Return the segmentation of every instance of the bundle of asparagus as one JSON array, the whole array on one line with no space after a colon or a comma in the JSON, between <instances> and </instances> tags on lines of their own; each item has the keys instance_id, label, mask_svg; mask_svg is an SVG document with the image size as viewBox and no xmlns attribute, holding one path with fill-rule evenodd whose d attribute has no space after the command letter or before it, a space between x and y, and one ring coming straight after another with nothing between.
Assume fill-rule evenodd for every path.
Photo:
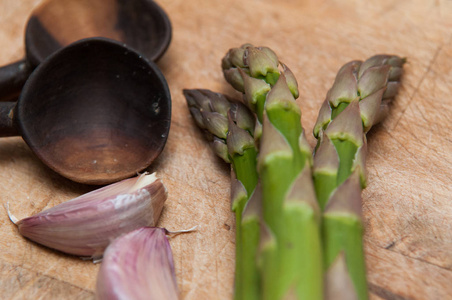
<instances>
[{"instance_id":1,"label":"bundle of asparagus","mask_svg":"<svg viewBox=\"0 0 452 300\"><path fill-rule=\"evenodd\" d=\"M324 297L337 299L368 298L362 249L361 190L365 185L365 162L366 144L365 133L385 115L389 103L397 91L403 60L394 56L376 56L364 62L351 62L342 68L320 111L314 134L319 139L312 167L312 155L301 125L301 111L294 100L298 97L297 83L291 71L279 61L272 49L246 44L239 48L231 49L221 62L226 80L237 90L243 93L244 102L250 110L256 114L256 121L244 105L228 100L225 96L205 90L184 90L191 112L198 126L205 129L217 155L232 164L232 208L236 215L236 256L235 299L280 299L290 297L298 299L320 299ZM325 292L323 288L323 259L327 267ZM326 207L322 218L316 196L322 209ZM320 232L321 218L323 223L322 229L323 247Z\"/></svg>"},{"instance_id":2,"label":"bundle of asparagus","mask_svg":"<svg viewBox=\"0 0 452 300\"><path fill-rule=\"evenodd\" d=\"M297 83L292 73L285 65L281 64L282 71L278 69L279 61L273 51L268 48L256 48L249 45L245 45L240 48L232 49L223 60L224 74L234 74L233 79L242 78L233 85L244 92L245 102L249 108L256 112L257 120L254 134L249 125L237 132L236 122L226 122L227 112L222 112L206 99L226 98L220 95L204 90L184 90L191 112L198 126L208 131L208 136L218 155L233 165L233 173L237 179L232 180L232 196L237 225L236 236L236 262L235 299L242 299L277 298L292 293L314 299L322 297L322 262L319 226L319 211L315 196L311 175L311 150L306 141L300 122L301 112L294 100L298 95ZM235 160L248 161L250 167L258 162L255 157L231 149L253 149L250 136L259 139L263 121L263 130L258 168L254 165L253 171L259 170L259 175L262 181L262 194L258 188L253 194L254 184L247 186L244 182L250 178L258 178L258 174L247 169L248 173L241 172L243 164L238 165ZM262 270L259 277L256 257L261 223L266 224L264 228L265 232L261 240L262 250ZM263 212L265 221L259 223L261 201L264 201ZM244 208L249 198L254 198L253 205L249 204ZM271 274L285 274L276 280ZM239 68L234 61L243 62ZM210 123L216 117L215 126Z\"/></svg>"}]
</instances>

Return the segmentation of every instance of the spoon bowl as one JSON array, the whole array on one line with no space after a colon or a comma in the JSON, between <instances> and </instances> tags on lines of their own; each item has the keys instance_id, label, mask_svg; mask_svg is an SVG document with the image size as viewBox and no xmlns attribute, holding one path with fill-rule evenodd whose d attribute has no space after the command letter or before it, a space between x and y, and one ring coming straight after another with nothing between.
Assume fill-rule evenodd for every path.
<instances>
[{"instance_id":1,"label":"spoon bowl","mask_svg":"<svg viewBox=\"0 0 452 300\"><path fill-rule=\"evenodd\" d=\"M20 61L0 69L0 99L7 100L17 97L26 80L33 69L37 66L47 57L59 49L81 39L92 37L105 37L118 41L139 52L151 61L157 61L164 53L170 44L172 33L171 23L166 13L155 1L148 0L47 0L34 9L27 23L25 33L25 40L26 58Z\"/></svg>"},{"instance_id":2,"label":"spoon bowl","mask_svg":"<svg viewBox=\"0 0 452 300\"><path fill-rule=\"evenodd\" d=\"M53 170L74 181L91 184L106 184L129 177L149 166L164 148L169 131L171 119L171 98L166 81L158 68L136 51L112 40L101 38L88 38L76 42L54 53L38 66L29 78L13 111L13 125L36 155Z\"/></svg>"}]
</instances>

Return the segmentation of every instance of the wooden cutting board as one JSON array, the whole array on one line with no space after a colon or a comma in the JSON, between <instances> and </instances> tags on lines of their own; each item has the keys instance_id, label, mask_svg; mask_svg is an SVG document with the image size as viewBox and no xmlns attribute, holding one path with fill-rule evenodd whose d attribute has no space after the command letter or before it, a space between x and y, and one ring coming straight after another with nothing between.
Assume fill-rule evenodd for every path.
<instances>
[{"instance_id":1,"label":"wooden cutting board","mask_svg":"<svg viewBox=\"0 0 452 300\"><path fill-rule=\"evenodd\" d=\"M273 48L298 77L301 95L297 102L303 111L303 126L310 134L320 105L339 68L352 59L364 59L378 53L389 53L407 57L408 61L400 92L386 120L369 134L369 151L368 162L369 184L364 192L365 248L367 256L368 278L372 299L447 299L452 297L452 124L452 0L393 1L287 0L274 1L266 0L160 0L173 22L173 39L170 48L159 64L168 81L173 99L173 122L167 146L161 156L148 170L157 172L169 189L169 196L159 225L174 230L200 226L197 232L173 237L170 242L174 253L179 288L183 299L231 299L233 287L234 241L234 217L230 211L229 194L229 167L214 156L190 116L182 92L182 88L204 88L235 95L222 77L220 61L228 49L248 42ZM93 299L98 265L49 250L22 238L4 210L0 208L0 299ZM9 202L11 211L20 219L91 190L89 186L73 183L52 172L35 157L21 138L0 138L0 203ZM27 18L38 0L0 0L0 66L20 59L24 56L23 33ZM310 143L314 146L314 138L308 133Z\"/></svg>"}]
</instances>

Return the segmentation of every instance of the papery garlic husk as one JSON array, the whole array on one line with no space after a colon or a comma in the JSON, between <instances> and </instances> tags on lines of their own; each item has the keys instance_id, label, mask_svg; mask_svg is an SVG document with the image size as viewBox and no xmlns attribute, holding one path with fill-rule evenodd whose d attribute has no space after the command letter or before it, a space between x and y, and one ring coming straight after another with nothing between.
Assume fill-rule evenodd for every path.
<instances>
[{"instance_id":1,"label":"papery garlic husk","mask_svg":"<svg viewBox=\"0 0 452 300\"><path fill-rule=\"evenodd\" d=\"M33 241L46 246L69 254L96 259L102 256L103 252L110 242L119 236L144 226L155 226L161 213L164 203L167 198L167 190L159 178L155 174L145 174L118 182L90 192L29 217L16 222L20 233L24 236Z\"/></svg>"},{"instance_id":2,"label":"papery garlic husk","mask_svg":"<svg viewBox=\"0 0 452 300\"><path fill-rule=\"evenodd\" d=\"M98 274L96 292L97 299L102 300L106 299L110 300L117 299L137 300L141 299L146 300L166 300L179 299L179 297L172 253L170 245L166 236L167 231L162 228L156 228L145 227L136 230L118 238L109 245L105 252L103 260Z\"/></svg>"}]
</instances>

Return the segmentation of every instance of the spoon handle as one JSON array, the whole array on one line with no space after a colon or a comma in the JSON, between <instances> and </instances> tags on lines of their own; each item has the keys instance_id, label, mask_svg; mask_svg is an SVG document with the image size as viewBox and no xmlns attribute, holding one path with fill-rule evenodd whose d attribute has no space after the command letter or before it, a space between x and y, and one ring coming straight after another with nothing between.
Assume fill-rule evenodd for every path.
<instances>
[{"instance_id":1,"label":"spoon handle","mask_svg":"<svg viewBox=\"0 0 452 300\"><path fill-rule=\"evenodd\" d=\"M15 125L13 120L14 110L16 103L17 102L0 102L0 137L14 136L18 136L20 134L19 133Z\"/></svg>"},{"instance_id":2,"label":"spoon handle","mask_svg":"<svg viewBox=\"0 0 452 300\"><path fill-rule=\"evenodd\" d=\"M11 101L19 96L21 90L27 79L31 73L32 69L24 58L21 60L16 62L0 68L0 101Z\"/></svg>"}]
</instances>

